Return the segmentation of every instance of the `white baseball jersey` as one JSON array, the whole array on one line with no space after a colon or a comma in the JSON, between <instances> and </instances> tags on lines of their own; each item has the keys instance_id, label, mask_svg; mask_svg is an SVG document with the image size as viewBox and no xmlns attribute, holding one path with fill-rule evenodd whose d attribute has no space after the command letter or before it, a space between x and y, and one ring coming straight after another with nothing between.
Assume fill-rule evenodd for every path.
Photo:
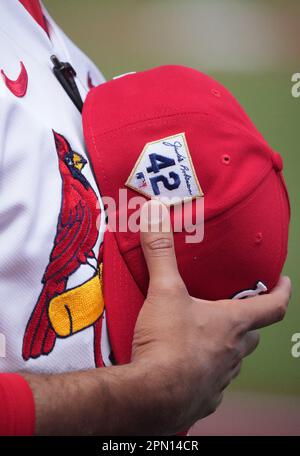
<instances>
[{"instance_id":1,"label":"white baseball jersey","mask_svg":"<svg viewBox=\"0 0 300 456\"><path fill-rule=\"evenodd\" d=\"M70 62L77 74L75 79L83 101L91 83L96 85L104 81L103 76L86 56L70 41L45 11L50 38L17 0L1 0L0 5L0 288L0 372L24 370L39 372L60 372L90 368L99 362L101 337L102 341L102 354L108 363L109 348L106 330L101 332L103 310L99 304L101 290L98 257L104 231L105 219L100 196L83 142L81 115L54 75L50 58L54 54L61 62Z\"/></svg>"}]
</instances>

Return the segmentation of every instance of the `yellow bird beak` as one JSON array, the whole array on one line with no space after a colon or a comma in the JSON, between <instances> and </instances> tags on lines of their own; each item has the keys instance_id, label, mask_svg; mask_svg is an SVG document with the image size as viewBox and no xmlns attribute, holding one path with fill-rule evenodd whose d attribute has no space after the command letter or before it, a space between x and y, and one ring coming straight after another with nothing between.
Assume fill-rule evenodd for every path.
<instances>
[{"instance_id":1,"label":"yellow bird beak","mask_svg":"<svg viewBox=\"0 0 300 456\"><path fill-rule=\"evenodd\" d=\"M74 166L77 170L81 171L86 163L86 160L79 154L75 152L73 154L73 162Z\"/></svg>"}]
</instances>

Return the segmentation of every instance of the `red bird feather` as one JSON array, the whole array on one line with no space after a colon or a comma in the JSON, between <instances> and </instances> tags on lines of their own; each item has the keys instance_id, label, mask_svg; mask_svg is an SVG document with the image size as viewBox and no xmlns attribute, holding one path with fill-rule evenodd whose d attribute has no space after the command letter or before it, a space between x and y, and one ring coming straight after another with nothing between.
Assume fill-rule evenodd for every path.
<instances>
[{"instance_id":1,"label":"red bird feather","mask_svg":"<svg viewBox=\"0 0 300 456\"><path fill-rule=\"evenodd\" d=\"M48 309L51 299L55 296L64 292L66 288L68 279L82 264L86 264L89 258L95 258L93 250L98 237L97 219L100 213L97 197L90 184L72 160L74 153L71 149L69 144L64 137L54 132L54 136L59 162L59 168L62 180L62 201L53 248L50 255L49 263L44 274L42 281L44 285L26 328L23 341L23 358L26 360L49 354L53 349L57 337L48 318ZM86 163L82 156L82 164Z\"/></svg>"}]
</instances>

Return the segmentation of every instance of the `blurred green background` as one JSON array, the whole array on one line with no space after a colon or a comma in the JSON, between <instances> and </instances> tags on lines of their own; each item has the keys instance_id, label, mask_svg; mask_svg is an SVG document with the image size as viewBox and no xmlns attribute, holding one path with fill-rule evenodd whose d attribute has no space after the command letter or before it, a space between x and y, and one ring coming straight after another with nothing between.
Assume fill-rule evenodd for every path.
<instances>
[{"instance_id":1,"label":"blurred green background","mask_svg":"<svg viewBox=\"0 0 300 456\"><path fill-rule=\"evenodd\" d=\"M256 353L246 361L241 375L232 385L231 390L262 392L284 395L300 395L300 358L293 358L291 354L291 338L294 333L300 333L300 276L299 272L300 242L300 98L293 98L291 94L291 75L300 71L300 41L299 36L300 4L298 0L293 1L173 0L45 0L44 3L50 13L67 34L95 61L107 79L125 72L144 69L162 64L176 63L191 66L208 73L228 87L235 95L274 149L283 155L285 166L285 175L291 197L292 219L290 233L289 256L284 270L293 280L293 295L289 311L284 322L262 331L262 342Z\"/></svg>"}]
</instances>

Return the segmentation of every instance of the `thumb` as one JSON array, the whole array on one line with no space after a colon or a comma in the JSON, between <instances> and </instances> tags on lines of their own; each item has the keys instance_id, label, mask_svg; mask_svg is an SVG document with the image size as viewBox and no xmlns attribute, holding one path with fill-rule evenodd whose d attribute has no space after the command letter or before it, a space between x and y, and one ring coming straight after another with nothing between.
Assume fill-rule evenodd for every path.
<instances>
[{"instance_id":1,"label":"thumb","mask_svg":"<svg viewBox=\"0 0 300 456\"><path fill-rule=\"evenodd\" d=\"M141 238L141 243L148 269L150 278L150 288L155 287L155 289L168 289L184 284L178 270L174 247L174 242L169 210L165 205L156 200L151 200L143 205L141 212L140 222Z\"/></svg>"}]
</instances>

